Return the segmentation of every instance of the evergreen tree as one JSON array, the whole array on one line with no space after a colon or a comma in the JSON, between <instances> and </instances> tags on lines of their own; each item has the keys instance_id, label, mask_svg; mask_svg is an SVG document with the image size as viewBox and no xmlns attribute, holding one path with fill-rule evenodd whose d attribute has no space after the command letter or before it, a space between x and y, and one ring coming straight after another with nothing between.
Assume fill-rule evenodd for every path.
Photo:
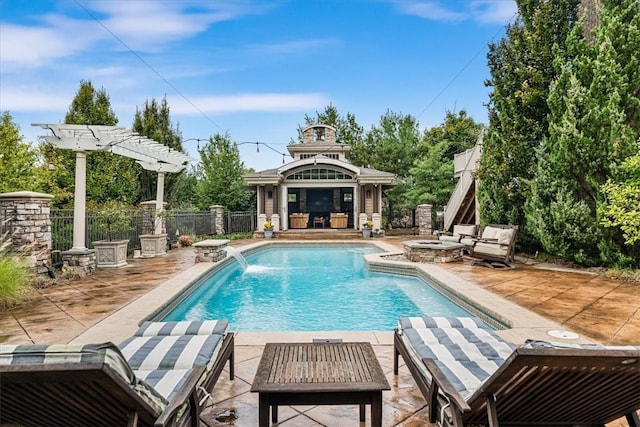
<instances>
[{"instance_id":1,"label":"evergreen tree","mask_svg":"<svg viewBox=\"0 0 640 427\"><path fill-rule=\"evenodd\" d=\"M554 57L563 55L566 37L576 19L579 0L517 0L520 15L515 22L507 27L505 37L498 43L489 45L488 63L491 77L485 84L491 88L489 107L489 127L484 139L480 165L477 175L480 181L477 193L480 204L481 218L484 223L510 223L520 225L519 241L530 248L536 245L524 215L524 206L529 196L528 181L535 175L536 167L534 152L548 133L548 109L547 101L549 86L557 74L553 67Z\"/></svg>"},{"instance_id":2,"label":"evergreen tree","mask_svg":"<svg viewBox=\"0 0 640 427\"><path fill-rule=\"evenodd\" d=\"M183 151L181 133L178 127L173 126L170 116L170 110L165 96L159 104L154 98L146 101L142 110L136 109L132 130L146 137L177 151ZM180 198L181 188L185 183L186 172L184 170L178 173L169 173L165 175L165 189L164 200L170 208L182 202ZM145 170L136 164L136 170L138 174L140 183L140 190L137 196L137 202L156 200L157 182L157 172Z\"/></svg>"},{"instance_id":3,"label":"evergreen tree","mask_svg":"<svg viewBox=\"0 0 640 427\"><path fill-rule=\"evenodd\" d=\"M549 98L550 114L549 134L539 151L537 174L532 186L532 196L527 208L527 216L532 224L532 229L539 238L548 252L588 264L640 265L640 255L635 248L626 245L620 228L604 228L597 208L606 202L601 188L606 183L623 177L621 166L625 160L637 154L637 140L640 134L640 17L637 0L617 1L606 1L600 24L595 31L593 44L587 43L580 24L574 28L567 42L569 61L560 56L557 62L559 77L552 85Z\"/></svg>"},{"instance_id":4,"label":"evergreen tree","mask_svg":"<svg viewBox=\"0 0 640 427\"><path fill-rule=\"evenodd\" d=\"M38 175L34 167L37 157L37 151L33 149L28 143L24 143L18 126L13 121L11 114L7 110L0 115L0 193L18 191L41 191Z\"/></svg>"},{"instance_id":5,"label":"evergreen tree","mask_svg":"<svg viewBox=\"0 0 640 427\"><path fill-rule=\"evenodd\" d=\"M455 155L473 147L477 141L482 125L477 123L469 116L465 110L461 110L457 115L450 111L446 112L445 121L440 125L426 130L418 148L420 153L410 171L412 178L405 194L406 199L410 205L415 206L426 203L433 204L434 210L441 208L446 205L455 187L455 183L452 179L454 171L453 159Z\"/></svg>"},{"instance_id":6,"label":"evergreen tree","mask_svg":"<svg viewBox=\"0 0 640 427\"><path fill-rule=\"evenodd\" d=\"M246 187L245 181L242 177L246 170L242 161L236 144L232 143L229 135L216 134L199 150L201 161L197 169L198 182L197 187L198 205L199 209L207 209L212 205L222 205L227 209L233 211L248 210L253 208L251 201L252 196Z\"/></svg>"}]
</instances>

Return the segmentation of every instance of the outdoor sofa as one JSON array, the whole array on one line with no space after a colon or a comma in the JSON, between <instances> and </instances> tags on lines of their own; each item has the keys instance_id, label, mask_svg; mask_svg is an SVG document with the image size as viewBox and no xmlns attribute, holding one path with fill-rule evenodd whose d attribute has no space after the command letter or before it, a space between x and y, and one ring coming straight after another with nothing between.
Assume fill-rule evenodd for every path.
<instances>
[{"instance_id":1,"label":"outdoor sofa","mask_svg":"<svg viewBox=\"0 0 640 427\"><path fill-rule=\"evenodd\" d=\"M400 355L427 402L430 422L457 427L470 425L503 426L515 425L600 426L625 416L630 426L640 425L637 411L640 407L640 347L604 347L596 345L582 345L564 346L548 342L528 341L519 348L501 338L497 333L478 318L401 317L394 334L394 374L398 375Z\"/></svg>"},{"instance_id":2,"label":"outdoor sofa","mask_svg":"<svg viewBox=\"0 0 640 427\"><path fill-rule=\"evenodd\" d=\"M457 242L459 243L463 238L468 239L478 238L477 237L478 226L474 224L457 224L453 226L453 230L451 234L447 233L442 233L438 235L438 240L444 241Z\"/></svg>"},{"instance_id":3,"label":"outdoor sofa","mask_svg":"<svg viewBox=\"0 0 640 427\"><path fill-rule=\"evenodd\" d=\"M464 237L460 239L460 243L465 244L467 251L471 257L477 260L475 264L494 268L499 267L510 267L510 263L514 262L516 240L519 227L517 225L501 224L489 224L483 228L482 234L478 237Z\"/></svg>"},{"instance_id":4,"label":"outdoor sofa","mask_svg":"<svg viewBox=\"0 0 640 427\"><path fill-rule=\"evenodd\" d=\"M26 426L58 425L73 426L103 425L114 426L199 426L199 413L228 360L230 377L234 378L234 334L228 331L228 323L225 319L188 322L145 322L134 335L118 346L110 342L84 345L0 345L0 425L11 424Z\"/></svg>"}]
</instances>

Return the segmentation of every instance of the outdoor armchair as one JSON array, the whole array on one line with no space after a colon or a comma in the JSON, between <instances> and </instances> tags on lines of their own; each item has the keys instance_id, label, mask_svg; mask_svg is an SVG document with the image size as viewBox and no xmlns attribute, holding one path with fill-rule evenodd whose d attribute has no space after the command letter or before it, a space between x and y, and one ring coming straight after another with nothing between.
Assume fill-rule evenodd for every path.
<instances>
[{"instance_id":1,"label":"outdoor armchair","mask_svg":"<svg viewBox=\"0 0 640 427\"><path fill-rule=\"evenodd\" d=\"M464 238L460 241L466 245L470 256L476 259L475 265L481 265L494 268L499 267L510 267L510 263L514 262L515 254L515 246L519 227L516 225L490 224L483 228L481 237L472 239Z\"/></svg>"},{"instance_id":2,"label":"outdoor armchair","mask_svg":"<svg viewBox=\"0 0 640 427\"><path fill-rule=\"evenodd\" d=\"M639 426L638 412L640 404L640 347L604 347L596 345L577 345L566 348L550 343L529 342L517 348L498 336L495 331L476 318L451 318L423 317L419 318L400 318L394 337L394 374L398 374L399 356L401 356L427 401L430 421L457 427L472 425L506 426L511 425L600 426L625 416L630 426Z\"/></svg>"},{"instance_id":3,"label":"outdoor armchair","mask_svg":"<svg viewBox=\"0 0 640 427\"><path fill-rule=\"evenodd\" d=\"M148 322L120 347L110 342L84 345L0 345L0 424L14 424L26 426L56 425L75 426L97 425L132 426L199 425L199 415L204 402L228 360L230 364L230 376L233 380L233 356L234 334L226 331L229 322L223 320L198 322ZM143 335L150 327L160 333L182 330L180 335ZM202 336L193 331L210 331Z\"/></svg>"},{"instance_id":4,"label":"outdoor armchair","mask_svg":"<svg viewBox=\"0 0 640 427\"><path fill-rule=\"evenodd\" d=\"M438 239L444 241L461 242L461 239L472 239L477 237L478 226L474 224L457 224L453 226L453 230L451 234L443 233L438 235Z\"/></svg>"}]
</instances>

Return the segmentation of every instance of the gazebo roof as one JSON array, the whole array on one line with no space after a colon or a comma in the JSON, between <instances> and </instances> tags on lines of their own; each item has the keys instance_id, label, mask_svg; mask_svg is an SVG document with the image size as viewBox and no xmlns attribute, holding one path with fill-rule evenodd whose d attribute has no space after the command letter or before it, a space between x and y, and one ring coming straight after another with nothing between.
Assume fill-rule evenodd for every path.
<instances>
[{"instance_id":1,"label":"gazebo roof","mask_svg":"<svg viewBox=\"0 0 640 427\"><path fill-rule=\"evenodd\" d=\"M46 141L59 148L77 151L107 151L130 158L135 159L144 169L162 172L180 172L192 158L180 152L123 127L95 125L55 124L31 124L51 131L53 136L43 136Z\"/></svg>"}]
</instances>

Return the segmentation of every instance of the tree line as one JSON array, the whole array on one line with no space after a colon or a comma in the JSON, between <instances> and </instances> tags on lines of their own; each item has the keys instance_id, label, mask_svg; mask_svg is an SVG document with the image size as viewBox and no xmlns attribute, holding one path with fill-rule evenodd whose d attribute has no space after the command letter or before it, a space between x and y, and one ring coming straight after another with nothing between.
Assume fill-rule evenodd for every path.
<instances>
[{"instance_id":1,"label":"tree line","mask_svg":"<svg viewBox=\"0 0 640 427\"><path fill-rule=\"evenodd\" d=\"M603 0L588 2L577 0L518 0L519 17L506 27L505 37L490 45L487 57L490 76L485 85L491 89L488 102L488 120L477 177L481 222L519 224L518 247L529 253L541 251L586 265L640 266L640 8L638 0ZM434 204L434 210L442 209L454 189L452 156L474 146L483 127L463 110L446 112L441 125L421 131L417 117L387 110L377 124L366 130L352 113L341 114L331 105L312 116L306 115L298 129L298 142L304 126L321 122L336 127L340 143L351 144L350 163L395 173L397 184L384 195L389 209L409 209L423 203ZM200 162L179 174L169 174L165 198L171 207L202 209L218 203L234 210L254 209L255 201L240 177L248 171L230 134L215 134L199 150ZM33 189L53 193L60 207L71 202L74 164L71 154L44 145L35 150L23 142L8 112L3 113L0 131L0 190ZM87 198L100 204L113 199L130 205L155 198L155 174L144 171L131 160L104 153L90 153ZM182 136L178 126L172 124L168 102L152 100L136 111L131 130L181 151ZM104 89L96 91L90 82L83 81L65 119L66 123L117 124ZM589 13L589 5L598 5L599 14ZM53 172L46 165L55 164Z\"/></svg>"}]
</instances>

